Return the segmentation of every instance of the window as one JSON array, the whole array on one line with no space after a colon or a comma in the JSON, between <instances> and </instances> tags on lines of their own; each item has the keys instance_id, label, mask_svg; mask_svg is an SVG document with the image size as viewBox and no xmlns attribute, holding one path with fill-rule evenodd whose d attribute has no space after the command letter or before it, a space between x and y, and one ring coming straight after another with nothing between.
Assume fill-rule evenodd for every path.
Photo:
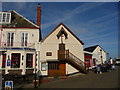
<instances>
[{"instance_id":1,"label":"window","mask_svg":"<svg viewBox=\"0 0 120 90\"><path fill-rule=\"evenodd\" d=\"M20 66L20 53L14 53L12 54L11 63L11 67L14 68L19 68Z\"/></svg>"},{"instance_id":2,"label":"window","mask_svg":"<svg viewBox=\"0 0 120 90\"><path fill-rule=\"evenodd\" d=\"M11 19L11 13L9 12L0 12L0 23L4 23L2 24L6 23L10 23Z\"/></svg>"},{"instance_id":3,"label":"window","mask_svg":"<svg viewBox=\"0 0 120 90\"><path fill-rule=\"evenodd\" d=\"M21 46L27 46L28 42L28 33L26 32L22 32L21 35Z\"/></svg>"},{"instance_id":4,"label":"window","mask_svg":"<svg viewBox=\"0 0 120 90\"><path fill-rule=\"evenodd\" d=\"M5 68L6 62L6 54L3 54L2 57L2 68Z\"/></svg>"},{"instance_id":5,"label":"window","mask_svg":"<svg viewBox=\"0 0 120 90\"><path fill-rule=\"evenodd\" d=\"M33 66L33 54L26 54L26 68L32 68Z\"/></svg>"},{"instance_id":6,"label":"window","mask_svg":"<svg viewBox=\"0 0 120 90\"><path fill-rule=\"evenodd\" d=\"M46 56L52 56L52 52L46 52Z\"/></svg>"},{"instance_id":7,"label":"window","mask_svg":"<svg viewBox=\"0 0 120 90\"><path fill-rule=\"evenodd\" d=\"M58 62L54 62L53 64L53 62L49 62L48 67L49 70L58 70L59 68L59 63Z\"/></svg>"},{"instance_id":8,"label":"window","mask_svg":"<svg viewBox=\"0 0 120 90\"><path fill-rule=\"evenodd\" d=\"M9 32L7 35L7 46L13 46L14 37L14 33L13 32Z\"/></svg>"},{"instance_id":9,"label":"window","mask_svg":"<svg viewBox=\"0 0 120 90\"><path fill-rule=\"evenodd\" d=\"M41 62L41 69L42 71L46 71L46 62Z\"/></svg>"}]
</instances>

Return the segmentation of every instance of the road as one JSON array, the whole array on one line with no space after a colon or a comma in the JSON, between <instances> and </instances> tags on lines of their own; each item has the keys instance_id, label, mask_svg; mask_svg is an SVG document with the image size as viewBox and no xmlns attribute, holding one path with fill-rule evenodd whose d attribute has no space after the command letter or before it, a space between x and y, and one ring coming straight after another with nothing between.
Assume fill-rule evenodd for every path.
<instances>
[{"instance_id":1,"label":"road","mask_svg":"<svg viewBox=\"0 0 120 90\"><path fill-rule=\"evenodd\" d=\"M110 72L105 72L101 74L97 74L90 71L90 73L85 75L81 75L75 76L70 78L57 80L43 84L41 84L39 88L118 88L118 70L120 67L116 67L118 68L114 71Z\"/></svg>"}]
</instances>

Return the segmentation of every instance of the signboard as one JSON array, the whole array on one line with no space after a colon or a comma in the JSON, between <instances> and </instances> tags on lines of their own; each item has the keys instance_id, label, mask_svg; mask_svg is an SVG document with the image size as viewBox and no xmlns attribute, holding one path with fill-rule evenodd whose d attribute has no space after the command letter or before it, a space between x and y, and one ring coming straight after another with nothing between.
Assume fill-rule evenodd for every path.
<instances>
[{"instance_id":1,"label":"signboard","mask_svg":"<svg viewBox=\"0 0 120 90\"><path fill-rule=\"evenodd\" d=\"M11 66L11 60L9 58L7 61L7 66Z\"/></svg>"},{"instance_id":2,"label":"signboard","mask_svg":"<svg viewBox=\"0 0 120 90\"><path fill-rule=\"evenodd\" d=\"M13 90L13 81L6 81L5 84L5 90Z\"/></svg>"}]
</instances>

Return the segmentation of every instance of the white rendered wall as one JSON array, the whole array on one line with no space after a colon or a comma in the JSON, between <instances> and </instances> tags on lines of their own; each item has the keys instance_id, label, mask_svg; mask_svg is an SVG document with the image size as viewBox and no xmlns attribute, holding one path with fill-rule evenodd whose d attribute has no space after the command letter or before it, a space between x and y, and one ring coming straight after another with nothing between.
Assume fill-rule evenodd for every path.
<instances>
[{"instance_id":1,"label":"white rendered wall","mask_svg":"<svg viewBox=\"0 0 120 90\"><path fill-rule=\"evenodd\" d=\"M98 62L97 64L101 64L102 63L101 60L101 54L102 56L103 64L106 60L106 53L103 49L101 53L100 49L102 49L98 46L94 51L93 53L93 57L91 58L95 58L99 61Z\"/></svg>"},{"instance_id":2,"label":"white rendered wall","mask_svg":"<svg viewBox=\"0 0 120 90\"><path fill-rule=\"evenodd\" d=\"M52 34L47 37L44 41L40 43L40 46L39 51L41 51L40 56L40 60L44 61L48 60L47 61L53 60L57 60L58 58L58 54L59 44L61 43L61 39L59 38L58 40L57 36L56 36L61 29L63 27L65 31L68 35L68 39L65 39L64 37L63 43L65 44L66 50L69 49L69 51L75 55L76 56L83 61L84 61L84 57L83 46L69 31L62 25L60 25ZM67 67L66 67L69 73L76 72L76 69L74 70L69 71L71 68L68 64ZM52 56L46 56L46 52L52 52ZM46 71L47 72L42 71L42 73L46 74L48 72Z\"/></svg>"},{"instance_id":3,"label":"white rendered wall","mask_svg":"<svg viewBox=\"0 0 120 90\"><path fill-rule=\"evenodd\" d=\"M69 64L67 63L66 63L66 74L70 74L78 72L80 72Z\"/></svg>"}]
</instances>

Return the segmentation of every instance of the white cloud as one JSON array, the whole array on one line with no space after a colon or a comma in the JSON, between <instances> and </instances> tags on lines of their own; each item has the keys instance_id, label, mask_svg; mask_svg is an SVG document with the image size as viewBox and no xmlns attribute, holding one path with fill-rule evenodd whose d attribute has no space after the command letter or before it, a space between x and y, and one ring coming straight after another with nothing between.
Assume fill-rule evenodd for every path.
<instances>
[{"instance_id":1,"label":"white cloud","mask_svg":"<svg viewBox=\"0 0 120 90\"><path fill-rule=\"evenodd\" d=\"M82 13L86 11L96 7L104 4L105 3L98 3L94 4L88 3L84 3L86 4L81 5L73 10L66 13L62 13L64 14L62 18L56 19L58 20L47 22L49 23L42 24L43 27L46 28L50 27L52 25L57 24L61 22L65 21L71 18L75 15L79 13Z\"/></svg>"}]
</instances>

